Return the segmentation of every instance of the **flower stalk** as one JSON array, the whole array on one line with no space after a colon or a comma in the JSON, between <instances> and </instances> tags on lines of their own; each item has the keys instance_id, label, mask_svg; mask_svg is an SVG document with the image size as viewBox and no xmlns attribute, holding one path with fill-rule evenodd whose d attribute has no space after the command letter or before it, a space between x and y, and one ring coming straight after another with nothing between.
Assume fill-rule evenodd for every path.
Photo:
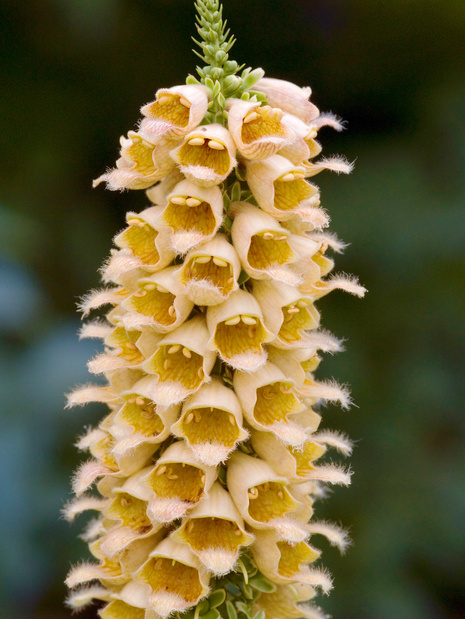
<instances>
[{"instance_id":1,"label":"flower stalk","mask_svg":"<svg viewBox=\"0 0 465 619\"><path fill-rule=\"evenodd\" d=\"M311 89L264 76L264 70L245 68L229 57L234 41L217 0L197 0L197 55L203 63L186 84L158 90L155 100L143 106L139 128L121 139L121 154L114 167L93 183L105 181L108 189L145 190L151 205L138 213L128 212L126 228L114 238L115 248L101 270L105 288L87 294L80 305L85 317L110 305L108 313L83 325L81 337L102 338L105 350L89 362L90 373L104 375L107 383L78 386L68 397L68 407L99 401L110 409L104 420L79 440L78 447L92 456L75 473L73 488L76 496L63 511L70 521L87 510L97 514L83 534L95 559L72 568L66 582L71 589L67 604L75 610L99 600L101 619L158 619L171 616L188 619L292 619L300 616L321 619L326 615L311 602L319 589L328 594L332 577L318 563L321 552L313 546L313 535L323 535L343 552L349 541L342 528L313 518L313 503L324 494L326 484L349 484L350 473L325 458L330 448L349 456L352 445L347 437L319 426L322 419L319 404L327 400L350 404L347 390L333 382L319 382L313 377L323 353L341 350L339 340L322 329L315 301L337 288L362 297L366 290L353 278L329 275L335 263L325 252L345 247L334 235L323 232L330 219L321 207L319 188L307 179L324 170L349 173L353 167L341 158L316 160L322 148L316 140L321 126L342 127L334 116L322 114L310 100Z\"/></svg>"}]
</instances>

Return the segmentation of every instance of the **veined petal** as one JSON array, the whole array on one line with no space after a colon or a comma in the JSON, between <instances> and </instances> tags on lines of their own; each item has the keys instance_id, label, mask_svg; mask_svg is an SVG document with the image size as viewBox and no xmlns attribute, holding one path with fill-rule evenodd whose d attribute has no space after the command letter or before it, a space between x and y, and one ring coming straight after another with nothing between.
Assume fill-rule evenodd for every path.
<instances>
[{"instance_id":1,"label":"veined petal","mask_svg":"<svg viewBox=\"0 0 465 619\"><path fill-rule=\"evenodd\" d=\"M315 139L317 135L317 129L312 125L308 125L292 114L285 114L283 120L293 131L295 135L294 139L289 145L285 145L277 154L281 155L290 161L295 165L304 165L310 159L320 154L322 147Z\"/></svg>"},{"instance_id":2,"label":"veined petal","mask_svg":"<svg viewBox=\"0 0 465 619\"><path fill-rule=\"evenodd\" d=\"M242 427L242 410L238 399L233 390L226 387L219 379L215 378L209 383L204 385L194 394L187 399L183 405L181 417L171 428L171 432L180 439L184 438L194 453L197 459L210 466L215 466L227 459L230 453L236 448L237 444L248 437L248 432Z\"/></svg>"},{"instance_id":3,"label":"veined petal","mask_svg":"<svg viewBox=\"0 0 465 619\"><path fill-rule=\"evenodd\" d=\"M252 552L255 562L262 573L273 582L280 583L302 583L321 588L326 594L333 587L330 577L322 571L309 568L308 564L319 558L321 552L302 541L293 545L284 540L280 540L277 534L272 531L261 531L257 533L256 540L252 547Z\"/></svg>"},{"instance_id":4,"label":"veined petal","mask_svg":"<svg viewBox=\"0 0 465 619\"><path fill-rule=\"evenodd\" d=\"M310 87L300 87L295 84L285 80L263 77L254 86L254 90L263 93L266 97L269 104L298 117L306 123L309 123L320 115L317 107L309 101L311 93Z\"/></svg>"},{"instance_id":5,"label":"veined petal","mask_svg":"<svg viewBox=\"0 0 465 619\"><path fill-rule=\"evenodd\" d=\"M180 141L160 137L154 144L148 140L149 136L142 130L138 132L130 131L127 138L121 136L121 156L116 163L117 167L102 175L93 182L94 187L106 180L108 190L130 189L145 189L164 177L175 165L170 156L170 152Z\"/></svg>"},{"instance_id":6,"label":"veined petal","mask_svg":"<svg viewBox=\"0 0 465 619\"><path fill-rule=\"evenodd\" d=\"M92 586L85 586L75 590L70 593L65 602L66 605L74 611L78 611L92 604L94 600L105 601L109 601L111 598L111 590L98 585Z\"/></svg>"},{"instance_id":7,"label":"veined petal","mask_svg":"<svg viewBox=\"0 0 465 619\"><path fill-rule=\"evenodd\" d=\"M261 610L265 611L265 619L298 619L304 617L307 619L330 619L320 609L306 605L300 605L299 602L310 600L316 595L313 587L304 583L294 583L291 585L286 584L276 585L275 592L266 593L262 593L256 602L254 609L255 612Z\"/></svg>"},{"instance_id":8,"label":"veined petal","mask_svg":"<svg viewBox=\"0 0 465 619\"><path fill-rule=\"evenodd\" d=\"M287 266L296 261L299 257L292 247L289 242L291 235L286 229L282 228L274 218L263 211L249 204L241 202L231 204L230 211L234 216L231 233L234 246L238 254L245 271L254 279L272 279L294 285L300 283L300 276Z\"/></svg>"},{"instance_id":9,"label":"veined petal","mask_svg":"<svg viewBox=\"0 0 465 619\"><path fill-rule=\"evenodd\" d=\"M240 275L241 265L235 249L223 234L216 234L214 238L190 250L187 255L182 266L177 270L176 275L178 280L184 288L185 293L190 300L200 306L207 306L220 304L228 298L232 292L238 289L237 281Z\"/></svg>"},{"instance_id":10,"label":"veined petal","mask_svg":"<svg viewBox=\"0 0 465 619\"><path fill-rule=\"evenodd\" d=\"M208 344L210 350L218 351L221 358L234 368L249 372L253 372L263 366L266 361L266 352L262 345L269 342L273 339L273 334L265 328L261 311L257 302L251 294L239 288L221 305L209 307L207 311L207 324L211 337Z\"/></svg>"},{"instance_id":11,"label":"veined petal","mask_svg":"<svg viewBox=\"0 0 465 619\"><path fill-rule=\"evenodd\" d=\"M87 317L93 309L97 309L104 305L109 304L118 305L130 292L121 287L112 287L110 288L105 288L92 291L86 295L83 296L78 305L79 310L82 311L83 318Z\"/></svg>"},{"instance_id":12,"label":"veined petal","mask_svg":"<svg viewBox=\"0 0 465 619\"><path fill-rule=\"evenodd\" d=\"M148 277L143 277L138 280L138 291L126 298L122 303L122 307L129 312L122 317L123 324L128 328L137 328L142 325L148 325L153 327L158 331L165 333L173 330L182 324L192 311L194 304L183 292L182 287L174 276L175 267L168 267Z\"/></svg>"},{"instance_id":13,"label":"veined petal","mask_svg":"<svg viewBox=\"0 0 465 619\"><path fill-rule=\"evenodd\" d=\"M148 505L147 513L153 522L170 522L175 519L182 517L187 510L195 506L208 492L216 478L216 469L199 462L184 441L179 441L172 444L157 461L154 467L141 479L142 483L153 493Z\"/></svg>"},{"instance_id":14,"label":"veined petal","mask_svg":"<svg viewBox=\"0 0 465 619\"><path fill-rule=\"evenodd\" d=\"M157 350L143 365L144 370L157 376L158 380L153 382L153 389L150 394L150 398L158 404L165 406L182 401L190 394L195 392L202 384L211 380L209 375L214 365L216 358L216 354L207 348L209 335L203 316L196 316L165 336L159 343Z\"/></svg>"},{"instance_id":15,"label":"veined petal","mask_svg":"<svg viewBox=\"0 0 465 619\"><path fill-rule=\"evenodd\" d=\"M232 570L239 555L241 547L250 545L253 541L254 537L245 531L243 521L228 492L222 488L221 484L216 482L210 490L207 498L202 501L190 512L189 517L184 520L180 528L171 534L172 539L188 544L191 549L199 558L206 568L216 575L223 575Z\"/></svg>"},{"instance_id":16,"label":"veined petal","mask_svg":"<svg viewBox=\"0 0 465 619\"><path fill-rule=\"evenodd\" d=\"M227 177L236 164L234 143L228 130L218 124L200 126L185 137L183 144L171 152L171 157L180 167L181 172L192 182L204 187L209 187L217 185Z\"/></svg>"},{"instance_id":17,"label":"veined petal","mask_svg":"<svg viewBox=\"0 0 465 619\"><path fill-rule=\"evenodd\" d=\"M119 512L123 512L126 508L134 518L133 521L128 513L125 520L132 523L132 525L118 525L113 527L100 538L100 549L105 556L110 560L118 556L135 542L149 537L152 538L153 546L167 536L167 532L162 524L154 527L149 519L146 515L141 513L145 518L139 519L140 525L137 529L135 523L139 511L142 511L146 504L141 505L139 509L131 509L131 504L138 500L127 495L121 499L123 505L127 503L127 507L119 510Z\"/></svg>"},{"instance_id":18,"label":"veined petal","mask_svg":"<svg viewBox=\"0 0 465 619\"><path fill-rule=\"evenodd\" d=\"M141 128L147 134L156 137L163 135L170 138L181 137L196 127L202 120L207 110L208 104L208 89L200 85L181 85L166 89L159 89L156 94L156 100L143 106L140 112L148 119L142 121Z\"/></svg>"},{"instance_id":19,"label":"veined petal","mask_svg":"<svg viewBox=\"0 0 465 619\"><path fill-rule=\"evenodd\" d=\"M171 247L169 239L169 232L162 222L160 218L162 207L151 207L139 213L128 212L127 217L128 227L115 237L114 241L116 245L124 249L129 249L134 257L139 260L140 266L147 270L154 271L160 270L168 265L174 257L175 253ZM107 267L107 278L109 276ZM111 278L115 281L115 276Z\"/></svg>"},{"instance_id":20,"label":"veined petal","mask_svg":"<svg viewBox=\"0 0 465 619\"><path fill-rule=\"evenodd\" d=\"M294 543L307 538L306 526L288 515L302 507L300 503L292 497L287 487L287 482L286 478L278 476L265 461L236 451L229 460L227 475L227 485L232 498L242 517L254 529L273 529L281 538L286 539Z\"/></svg>"},{"instance_id":21,"label":"veined petal","mask_svg":"<svg viewBox=\"0 0 465 619\"><path fill-rule=\"evenodd\" d=\"M134 576L141 582L148 584L150 588L149 600L151 605L156 612L163 617L167 617L174 611L182 612L193 606L209 592L209 574L202 566L198 559L187 545L178 543L168 538L162 541L151 554L149 559Z\"/></svg>"},{"instance_id":22,"label":"veined petal","mask_svg":"<svg viewBox=\"0 0 465 619\"><path fill-rule=\"evenodd\" d=\"M128 604L120 600L113 600L102 609L98 613L101 619L145 619L145 609L138 608Z\"/></svg>"},{"instance_id":23,"label":"veined petal","mask_svg":"<svg viewBox=\"0 0 465 619\"><path fill-rule=\"evenodd\" d=\"M114 451L122 454L133 449L139 445L145 443L157 444L165 440L170 435L170 427L178 417L180 406L176 405L165 407L158 406L149 398L142 394L150 391L153 377L146 376L135 384L131 390L123 394L125 402L115 416L109 430L117 441Z\"/></svg>"},{"instance_id":24,"label":"veined petal","mask_svg":"<svg viewBox=\"0 0 465 619\"><path fill-rule=\"evenodd\" d=\"M275 365L268 363L264 367L251 374L236 371L233 379L235 391L241 403L246 420L257 430L271 432L277 435L282 441L295 446L301 445L307 439L306 430L298 421L294 415L305 411L305 405L296 395L294 391L295 385L293 380L289 378Z\"/></svg>"},{"instance_id":25,"label":"veined petal","mask_svg":"<svg viewBox=\"0 0 465 619\"><path fill-rule=\"evenodd\" d=\"M253 294L259 303L262 310L266 326L271 332L276 333L276 338L272 341L273 346L286 349L307 346L306 330L317 328L319 323L319 314L312 302L311 298L303 296L298 290L283 283L272 281L255 281L253 285Z\"/></svg>"},{"instance_id":26,"label":"veined petal","mask_svg":"<svg viewBox=\"0 0 465 619\"><path fill-rule=\"evenodd\" d=\"M304 442L300 447L294 447L283 444L275 435L268 433L253 431L252 436L252 445L257 454L271 466L275 470L277 474L287 477L290 481L297 482L305 481L310 478L311 472L315 470L313 462L322 456L326 450L325 446L310 438Z\"/></svg>"},{"instance_id":27,"label":"veined petal","mask_svg":"<svg viewBox=\"0 0 465 619\"><path fill-rule=\"evenodd\" d=\"M167 203L161 216L162 220L173 232L171 239L172 246L177 253L182 254L199 243L208 241L215 235L223 220L223 199L220 189L216 186L207 188L191 183L186 179L177 184L167 198Z\"/></svg>"},{"instance_id":28,"label":"veined petal","mask_svg":"<svg viewBox=\"0 0 465 619\"><path fill-rule=\"evenodd\" d=\"M247 164L247 182L260 207L271 215L282 221L297 216L310 223L316 228L323 228L329 223L324 211L318 208L320 204L320 197L318 188L304 180L305 172L303 167L295 165L280 155L274 155L268 159L261 161L252 161Z\"/></svg>"},{"instance_id":29,"label":"veined petal","mask_svg":"<svg viewBox=\"0 0 465 619\"><path fill-rule=\"evenodd\" d=\"M262 159L272 156L286 144L291 142L294 137L294 131L282 121L283 113L279 108L273 108L268 105L261 106L260 103L235 99L229 104L228 121L228 128L238 149L243 156L249 159Z\"/></svg>"},{"instance_id":30,"label":"veined petal","mask_svg":"<svg viewBox=\"0 0 465 619\"><path fill-rule=\"evenodd\" d=\"M74 390L67 395L67 403L66 408L71 408L77 406L82 406L88 403L94 402L107 403L109 404L117 402L119 398L118 394L109 386L102 386L95 384L87 384L75 388Z\"/></svg>"}]
</instances>

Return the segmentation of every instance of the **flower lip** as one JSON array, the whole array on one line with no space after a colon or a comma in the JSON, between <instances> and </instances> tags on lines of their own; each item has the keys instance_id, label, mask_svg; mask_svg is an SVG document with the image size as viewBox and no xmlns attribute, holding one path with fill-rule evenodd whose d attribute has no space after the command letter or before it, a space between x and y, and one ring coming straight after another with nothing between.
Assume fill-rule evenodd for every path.
<instances>
[{"instance_id":1,"label":"flower lip","mask_svg":"<svg viewBox=\"0 0 465 619\"><path fill-rule=\"evenodd\" d=\"M148 277L138 278L138 290L124 300L120 305L129 312L122 317L123 324L128 328L143 325L151 325L161 332L168 332L181 325L189 315L194 305L182 292L182 288L173 276L175 267L168 267Z\"/></svg>"},{"instance_id":2,"label":"flower lip","mask_svg":"<svg viewBox=\"0 0 465 619\"><path fill-rule=\"evenodd\" d=\"M156 100L142 107L141 112L147 118L142 121L141 126L148 134L157 137L163 135L167 137L179 137L186 134L199 124L207 111L208 103L208 90L202 85L182 85L166 89L159 89L156 94Z\"/></svg>"},{"instance_id":3,"label":"flower lip","mask_svg":"<svg viewBox=\"0 0 465 619\"><path fill-rule=\"evenodd\" d=\"M182 440L170 445L149 472L141 478L141 483L153 493L153 497L149 502L147 513L153 522L170 522L175 519L183 516L186 511L196 505L200 499L206 496L216 477L216 471L214 467L210 467L198 461Z\"/></svg>"},{"instance_id":4,"label":"flower lip","mask_svg":"<svg viewBox=\"0 0 465 619\"><path fill-rule=\"evenodd\" d=\"M293 249L289 241L291 237L289 231L281 227L275 218L259 209L243 202L236 202L231 205L231 211L234 217L231 233L233 242L245 271L254 279L272 279L285 282L292 285L300 283L300 275L290 269L288 265L296 261L299 256Z\"/></svg>"},{"instance_id":5,"label":"flower lip","mask_svg":"<svg viewBox=\"0 0 465 619\"><path fill-rule=\"evenodd\" d=\"M319 111L317 107L308 100L311 94L311 89L307 87L302 88L293 83L283 80L263 77L254 85L254 90L265 94L269 104L276 106L287 112L296 116L306 123L310 122L319 116Z\"/></svg>"},{"instance_id":6,"label":"flower lip","mask_svg":"<svg viewBox=\"0 0 465 619\"><path fill-rule=\"evenodd\" d=\"M278 108L272 108L268 105L262 106L258 103L240 100L232 100L228 115L228 126L234 141L240 153L249 159L261 159L269 157L274 154L285 145L290 143L294 137L294 133L291 128L282 122L283 112Z\"/></svg>"},{"instance_id":7,"label":"flower lip","mask_svg":"<svg viewBox=\"0 0 465 619\"><path fill-rule=\"evenodd\" d=\"M155 612L163 617L167 617L174 611L183 611L193 606L208 593L209 574L202 567L199 561L187 545L178 543L168 537L159 544L144 564L134 576L137 580L150 586L149 601Z\"/></svg>"},{"instance_id":8,"label":"flower lip","mask_svg":"<svg viewBox=\"0 0 465 619\"><path fill-rule=\"evenodd\" d=\"M239 442L244 440L249 436L242 426L242 411L238 400L233 391L225 386L219 379L214 378L211 382L204 385L184 403L180 419L172 426L171 432L180 438L184 438L198 459L208 465L215 466L226 459Z\"/></svg>"},{"instance_id":9,"label":"flower lip","mask_svg":"<svg viewBox=\"0 0 465 619\"><path fill-rule=\"evenodd\" d=\"M274 336L263 324L262 314L259 305L251 294L240 289L232 293L228 299L220 305L209 307L207 311L207 324L211 337L208 345L211 350L217 351L222 359L234 368L249 372L253 372L263 366L266 361L266 352L262 345L271 341Z\"/></svg>"},{"instance_id":10,"label":"flower lip","mask_svg":"<svg viewBox=\"0 0 465 619\"><path fill-rule=\"evenodd\" d=\"M171 152L171 157L180 167L181 172L192 182L204 187L209 187L217 185L227 177L236 164L234 144L228 130L218 124L200 126L186 136L183 143Z\"/></svg>"},{"instance_id":11,"label":"flower lip","mask_svg":"<svg viewBox=\"0 0 465 619\"><path fill-rule=\"evenodd\" d=\"M162 220L173 232L171 239L172 244L176 252L183 254L188 250L202 242L212 239L222 222L223 218L223 199L219 187L204 188L185 180L177 184L167 198L167 203L161 216Z\"/></svg>"},{"instance_id":12,"label":"flower lip","mask_svg":"<svg viewBox=\"0 0 465 619\"><path fill-rule=\"evenodd\" d=\"M217 234L213 239L191 250L187 255L183 264L177 271L178 280L183 285L186 296L198 305L205 306L216 305L226 300L232 292L238 289L238 280L241 268L240 262L235 250L223 234Z\"/></svg>"},{"instance_id":13,"label":"flower lip","mask_svg":"<svg viewBox=\"0 0 465 619\"><path fill-rule=\"evenodd\" d=\"M157 375L158 380L154 382L151 397L156 403L164 406L184 400L189 394L195 392L203 383L211 381L209 374L212 369L216 359L216 355L206 347L209 336L203 317L196 316L165 336L159 343L156 352L141 365L145 371Z\"/></svg>"}]
</instances>

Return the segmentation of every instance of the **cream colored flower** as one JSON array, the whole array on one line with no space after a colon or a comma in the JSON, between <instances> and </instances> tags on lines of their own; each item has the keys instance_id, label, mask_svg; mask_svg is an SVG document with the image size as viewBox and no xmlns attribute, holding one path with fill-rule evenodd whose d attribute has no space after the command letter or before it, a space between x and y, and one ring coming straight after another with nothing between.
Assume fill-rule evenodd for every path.
<instances>
[{"instance_id":1,"label":"cream colored flower","mask_svg":"<svg viewBox=\"0 0 465 619\"><path fill-rule=\"evenodd\" d=\"M241 407L237 397L231 389L224 386L219 378L215 378L209 383L204 385L184 402L180 418L171 428L171 432L176 436L185 440L198 460L209 466L215 466L227 459L231 452L236 448L237 444L248 437L248 433L242 426L243 419Z\"/></svg>"},{"instance_id":2,"label":"cream colored flower","mask_svg":"<svg viewBox=\"0 0 465 619\"><path fill-rule=\"evenodd\" d=\"M321 588L327 594L332 588L332 580L324 571L308 567L308 564L317 560L322 553L303 541L293 544L281 539L274 531L259 531L252 547L253 557L262 573L273 582L280 583L302 583Z\"/></svg>"},{"instance_id":3,"label":"cream colored flower","mask_svg":"<svg viewBox=\"0 0 465 619\"><path fill-rule=\"evenodd\" d=\"M293 249L290 242L291 234L285 229L271 216L261 210L246 203L232 203L230 210L234 216L234 220L231 231L233 243L244 269L249 276L255 279L271 279L284 282L293 285L300 283L300 275L291 269L289 265L297 261L299 256Z\"/></svg>"},{"instance_id":4,"label":"cream colored flower","mask_svg":"<svg viewBox=\"0 0 465 619\"><path fill-rule=\"evenodd\" d=\"M319 109L309 101L311 93L311 87L306 87L302 88L288 81L272 78L263 77L254 85L254 90L263 93L266 97L269 104L298 117L307 124L319 116Z\"/></svg>"},{"instance_id":5,"label":"cream colored flower","mask_svg":"<svg viewBox=\"0 0 465 619\"><path fill-rule=\"evenodd\" d=\"M216 471L214 467L210 467L198 461L184 441L179 441L170 445L158 460L155 465L141 477L141 483L152 492L152 497L148 504L147 513L154 523L169 522L183 516L187 510L193 508L208 492L216 478Z\"/></svg>"},{"instance_id":6,"label":"cream colored flower","mask_svg":"<svg viewBox=\"0 0 465 619\"><path fill-rule=\"evenodd\" d=\"M138 132L130 131L126 139L123 135L120 139L121 147L121 156L116 163L117 167L102 175L93 182L94 187L98 186L101 182L106 181L108 190L130 189L144 189L151 186L165 176L175 165L169 153L179 144L179 140L168 139L163 137L152 141L151 136L145 134L142 129Z\"/></svg>"},{"instance_id":7,"label":"cream colored flower","mask_svg":"<svg viewBox=\"0 0 465 619\"><path fill-rule=\"evenodd\" d=\"M135 575L136 579L150 586L149 601L155 612L164 617L168 617L174 611L182 612L193 606L208 593L209 575L187 545L177 543L168 537L156 547L146 562Z\"/></svg>"},{"instance_id":8,"label":"cream colored flower","mask_svg":"<svg viewBox=\"0 0 465 619\"><path fill-rule=\"evenodd\" d=\"M139 568L146 559L147 555L153 550L157 539L153 536L147 538L137 539L119 553L112 559L107 558L100 548L101 544L100 539L89 545L89 551L101 562L97 564L89 562L77 566L71 570L65 582L71 588L94 580L99 579L104 586L120 586L130 581L134 572Z\"/></svg>"},{"instance_id":9,"label":"cream colored flower","mask_svg":"<svg viewBox=\"0 0 465 619\"><path fill-rule=\"evenodd\" d=\"M169 265L175 254L170 244L169 233L160 218L163 209L159 207L151 207L139 213L129 212L126 216L128 227L115 237L114 242L119 247L130 251L132 255L139 262L137 266L149 271L157 271ZM116 282L116 277L129 269L118 273L116 268L114 274L110 269L111 263L107 266L106 277Z\"/></svg>"},{"instance_id":10,"label":"cream colored flower","mask_svg":"<svg viewBox=\"0 0 465 619\"><path fill-rule=\"evenodd\" d=\"M163 135L168 138L177 138L185 135L195 128L202 120L207 110L208 102L208 90L202 85L181 85L166 89L159 89L156 94L156 100L143 106L140 111L146 117L141 124L141 129L147 134L156 138Z\"/></svg>"},{"instance_id":11,"label":"cream colored flower","mask_svg":"<svg viewBox=\"0 0 465 619\"><path fill-rule=\"evenodd\" d=\"M278 154L267 159L259 161L251 161L247 163L247 182L259 206L264 210L281 221L289 219L296 216L310 223L316 228L325 227L328 223L328 219L325 213L319 208L320 202L320 196L318 188L304 180L305 176L305 169L301 166L297 166Z\"/></svg>"},{"instance_id":12,"label":"cream colored flower","mask_svg":"<svg viewBox=\"0 0 465 619\"><path fill-rule=\"evenodd\" d=\"M217 185L227 177L236 164L234 144L230 134L222 125L214 124L199 127L185 137L183 144L171 152L171 156L187 179L203 187L209 187Z\"/></svg>"},{"instance_id":13,"label":"cream colored flower","mask_svg":"<svg viewBox=\"0 0 465 619\"><path fill-rule=\"evenodd\" d=\"M262 310L266 326L272 332L277 334L271 345L280 348L299 348L309 345L307 338L307 331L318 327L320 317L310 298L303 295L296 289L283 283L271 281L255 281L253 287L253 294L259 303Z\"/></svg>"},{"instance_id":14,"label":"cream colored flower","mask_svg":"<svg viewBox=\"0 0 465 619\"><path fill-rule=\"evenodd\" d=\"M275 433L283 441L291 445L297 446L302 444L307 438L306 429L300 422L299 414L305 411L305 405L294 392L295 382L287 376L276 366L268 362L264 367L251 374L236 371L233 379L235 391L241 403L245 418L257 430ZM318 416L314 416L314 423L309 419L304 420L312 425L307 429L315 429L319 422Z\"/></svg>"},{"instance_id":15,"label":"cream colored flower","mask_svg":"<svg viewBox=\"0 0 465 619\"><path fill-rule=\"evenodd\" d=\"M122 394L124 403L112 419L109 431L117 442L112 453L123 454L127 451L131 451L142 444L158 444L165 440L170 434L170 428L179 415L180 405L174 404L166 407L158 406L146 395L151 393L153 378L149 376L145 376L128 391Z\"/></svg>"},{"instance_id":16,"label":"cream colored flower","mask_svg":"<svg viewBox=\"0 0 465 619\"><path fill-rule=\"evenodd\" d=\"M196 554L204 566L216 575L225 575L233 569L242 547L250 545L255 538L245 531L243 520L227 491L222 488L221 484L216 481L210 490L207 498L200 502L196 508L190 512L188 517L184 519L181 527L171 534L172 539L189 545L190 549Z\"/></svg>"},{"instance_id":17,"label":"cream colored flower","mask_svg":"<svg viewBox=\"0 0 465 619\"><path fill-rule=\"evenodd\" d=\"M328 619L327 615L313 606L299 604L313 598L316 594L313 587L304 583L295 583L291 585L286 584L276 585L275 591L268 593L262 593L256 602L254 609L256 611L263 610L265 613L265 619L298 619L302 617L306 619Z\"/></svg>"},{"instance_id":18,"label":"cream colored flower","mask_svg":"<svg viewBox=\"0 0 465 619\"><path fill-rule=\"evenodd\" d=\"M251 294L240 289L232 293L226 301L220 305L209 307L207 311L207 325L211 336L208 344L209 350L218 351L221 358L233 368L249 372L254 372L264 365L266 361L266 352L262 345L273 340L273 334L264 327L262 312L257 302Z\"/></svg>"},{"instance_id":19,"label":"cream colored flower","mask_svg":"<svg viewBox=\"0 0 465 619\"><path fill-rule=\"evenodd\" d=\"M124 299L120 306L128 311L120 318L127 329L138 328L143 325L151 326L158 331L165 333L173 330L178 327L187 319L193 308L194 304L184 293L183 289L174 276L175 267L168 267L150 276L138 278L138 290Z\"/></svg>"},{"instance_id":20,"label":"cream colored flower","mask_svg":"<svg viewBox=\"0 0 465 619\"><path fill-rule=\"evenodd\" d=\"M294 138L294 132L283 120L283 112L278 108L273 108L268 105L261 106L260 103L235 99L229 104L228 121L228 127L237 148L242 155L248 159L262 159L272 156L285 145L291 143Z\"/></svg>"},{"instance_id":21,"label":"cream colored flower","mask_svg":"<svg viewBox=\"0 0 465 619\"><path fill-rule=\"evenodd\" d=\"M273 433L258 432L255 430L252 434L251 442L255 452L273 468L278 474L287 477L290 481L297 482L306 481L311 478L311 473L315 470L314 461L321 457L325 453L326 449L324 445L311 438L305 441L301 446L297 447L283 444Z\"/></svg>"},{"instance_id":22,"label":"cream colored flower","mask_svg":"<svg viewBox=\"0 0 465 619\"><path fill-rule=\"evenodd\" d=\"M188 252L183 264L176 272L176 276L181 285L185 295L194 303L200 306L218 305L227 299L231 293L238 289L237 281L240 275L241 265L235 249L228 241L224 234L216 234L214 238L196 247Z\"/></svg>"},{"instance_id":23,"label":"cream colored flower","mask_svg":"<svg viewBox=\"0 0 465 619\"><path fill-rule=\"evenodd\" d=\"M160 218L172 230L171 243L176 253L183 254L200 243L212 240L223 220L223 199L220 189L216 186L208 188L201 187L184 179L175 186L173 190L167 197L167 203Z\"/></svg>"},{"instance_id":24,"label":"cream colored flower","mask_svg":"<svg viewBox=\"0 0 465 619\"><path fill-rule=\"evenodd\" d=\"M158 404L165 406L182 401L190 394L195 392L203 384L211 380L209 375L212 369L216 359L215 353L208 349L209 335L204 318L200 316L196 316L168 334L160 341L156 352L142 364L146 372L157 375L158 380L154 380L151 398Z\"/></svg>"},{"instance_id":25,"label":"cream colored flower","mask_svg":"<svg viewBox=\"0 0 465 619\"><path fill-rule=\"evenodd\" d=\"M258 458L252 457L238 451L231 456L228 466L227 477L228 489L235 504L244 520L255 530L272 529L282 538L294 543L304 539L308 535L305 526L291 516L302 505L295 500L289 491L286 478L278 476L266 462Z\"/></svg>"},{"instance_id":26,"label":"cream colored flower","mask_svg":"<svg viewBox=\"0 0 465 619\"><path fill-rule=\"evenodd\" d=\"M279 150L277 154L281 155L290 161L295 165L302 165L309 160L320 154L322 147L315 139L317 136L317 128L313 125L308 125L292 114L285 114L283 118L285 123L293 130L295 136L293 141Z\"/></svg>"}]
</instances>

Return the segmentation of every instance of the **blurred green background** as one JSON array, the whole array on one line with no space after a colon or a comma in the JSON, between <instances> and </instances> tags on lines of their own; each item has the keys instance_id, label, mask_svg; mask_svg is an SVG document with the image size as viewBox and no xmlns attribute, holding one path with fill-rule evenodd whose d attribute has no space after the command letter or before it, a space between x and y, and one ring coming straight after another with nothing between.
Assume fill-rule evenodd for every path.
<instances>
[{"instance_id":1,"label":"blurred green background","mask_svg":"<svg viewBox=\"0 0 465 619\"><path fill-rule=\"evenodd\" d=\"M324 561L335 575L335 591L322 605L338 619L448 619L465 617L465 535L464 398L465 179L465 4L463 0L248 0L225 0L225 13L237 38L233 57L252 66L263 66L269 75L312 86L314 103L349 120L347 133L320 132L325 154L343 153L357 164L351 177L318 176L324 204L333 217L332 229L350 244L337 269L357 273L370 292L363 302L336 292L320 302L324 326L347 340L347 352L323 362L319 376L333 376L351 384L356 406L348 413L331 406L324 410L324 425L346 430L357 443L352 463L355 474L351 489L337 489L316 513L349 526L355 543L343 559L323 541ZM89 379L84 365L97 347L77 340L76 298L99 284L97 269L110 250L111 238L123 225L125 211L145 207L144 192L120 194L91 189L91 180L115 163L119 136L135 126L141 105L151 100L157 88L182 83L195 66L189 37L194 34L192 1L188 0L4 0L0 1L0 133L3 145L0 172L0 382L1 576L1 619L62 619L71 615L62 602L66 592L62 581L70 565L86 555L85 544L76 539L83 522L71 527L60 518L60 507L69 497L69 476L81 457L71 445L84 426L94 424L104 412L98 408L63 413L64 392ZM81 616L95 618L95 609Z\"/></svg>"}]
</instances>

